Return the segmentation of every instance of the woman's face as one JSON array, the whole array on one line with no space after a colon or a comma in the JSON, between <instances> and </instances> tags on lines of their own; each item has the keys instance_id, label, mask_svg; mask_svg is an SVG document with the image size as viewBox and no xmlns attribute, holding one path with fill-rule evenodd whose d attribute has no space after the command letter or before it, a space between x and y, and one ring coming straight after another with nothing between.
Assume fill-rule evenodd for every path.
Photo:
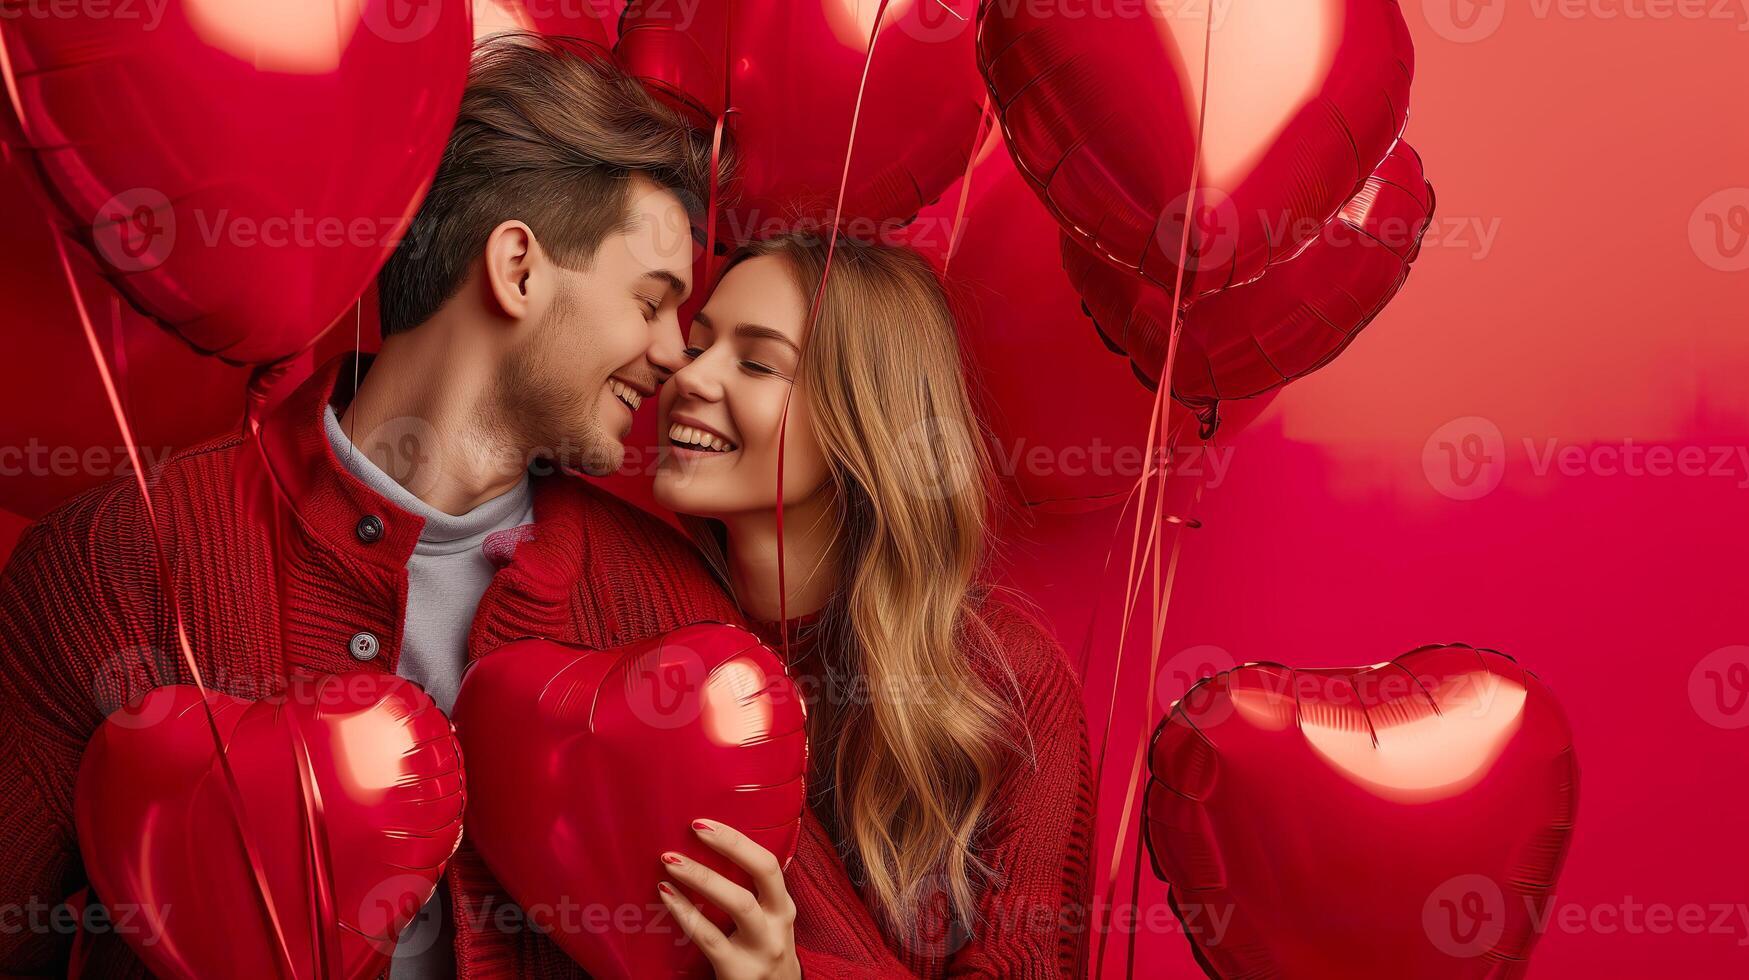
<instances>
[{"instance_id":1,"label":"woman's face","mask_svg":"<svg viewBox=\"0 0 1749 980\"><path fill-rule=\"evenodd\" d=\"M784 501L787 508L815 495L828 481L830 468L813 430L805 389L795 384L808 305L785 258L758 255L738 263L724 277L693 321L687 341L686 364L660 389L659 416L661 458L653 486L657 501L677 513L716 518L776 510L779 431L788 398L788 419L784 431Z\"/></svg>"}]
</instances>

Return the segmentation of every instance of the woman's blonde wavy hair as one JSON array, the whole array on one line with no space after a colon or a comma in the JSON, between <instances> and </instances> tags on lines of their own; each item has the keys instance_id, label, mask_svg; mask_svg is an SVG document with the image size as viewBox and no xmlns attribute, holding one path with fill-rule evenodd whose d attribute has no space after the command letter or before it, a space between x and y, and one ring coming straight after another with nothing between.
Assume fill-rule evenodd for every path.
<instances>
[{"instance_id":1,"label":"woman's blonde wavy hair","mask_svg":"<svg viewBox=\"0 0 1749 980\"><path fill-rule=\"evenodd\" d=\"M974 670L975 658L999 655L979 614L993 472L965 382L953 315L941 281L927 261L910 249L840 238L832 251L829 277L803 351L797 382L811 409L814 429L836 484L841 533L841 587L822 615L816 649L825 660L831 680L809 714L810 782L817 805L854 875L865 879L890 932L908 938L925 910L946 901L954 922L969 930L978 890L990 870L975 856L974 841L1012 745L1014 710ZM813 301L825 271L827 242L819 236L798 234L745 245L724 267L760 255L785 259L805 299ZM695 519L689 526L721 568L722 526Z\"/></svg>"}]
</instances>

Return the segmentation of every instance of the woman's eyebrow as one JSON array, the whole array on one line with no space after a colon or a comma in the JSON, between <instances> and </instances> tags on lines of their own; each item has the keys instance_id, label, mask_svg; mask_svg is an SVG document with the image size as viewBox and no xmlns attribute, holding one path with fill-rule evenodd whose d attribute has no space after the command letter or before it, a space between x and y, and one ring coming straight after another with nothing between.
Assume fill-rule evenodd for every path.
<instances>
[{"instance_id":1,"label":"woman's eyebrow","mask_svg":"<svg viewBox=\"0 0 1749 980\"><path fill-rule=\"evenodd\" d=\"M752 323L743 323L734 328L737 336L749 339L760 340L769 340L783 344L799 355L799 346L784 333L774 328Z\"/></svg>"}]
</instances>

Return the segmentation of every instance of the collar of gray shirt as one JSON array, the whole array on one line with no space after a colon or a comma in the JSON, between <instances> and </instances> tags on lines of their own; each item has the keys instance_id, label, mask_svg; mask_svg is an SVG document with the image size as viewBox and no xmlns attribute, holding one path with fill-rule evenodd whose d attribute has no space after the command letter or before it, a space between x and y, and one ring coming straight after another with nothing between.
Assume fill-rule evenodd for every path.
<instances>
[{"instance_id":1,"label":"collar of gray shirt","mask_svg":"<svg viewBox=\"0 0 1749 980\"><path fill-rule=\"evenodd\" d=\"M447 514L425 503L376 465L350 441L331 405L326 408L325 425L328 439L341 465L356 478L401 510L424 519L424 524L414 553L422 555L450 554L479 548L488 534L515 524L529 512L531 501L530 481L526 472L513 488L461 515Z\"/></svg>"}]
</instances>

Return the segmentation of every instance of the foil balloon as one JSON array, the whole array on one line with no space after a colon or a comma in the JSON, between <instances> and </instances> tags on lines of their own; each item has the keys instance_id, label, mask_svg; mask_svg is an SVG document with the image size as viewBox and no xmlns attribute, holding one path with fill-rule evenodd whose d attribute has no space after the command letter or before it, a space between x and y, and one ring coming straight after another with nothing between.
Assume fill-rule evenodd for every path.
<instances>
[{"instance_id":1,"label":"foil balloon","mask_svg":"<svg viewBox=\"0 0 1749 980\"><path fill-rule=\"evenodd\" d=\"M1147 468L1147 441L1155 397L1125 361L1088 336L1079 298L1063 269L1057 246L1058 228L998 147L972 170L964 215L954 222L959 197L951 191L906 229L913 247L942 254L957 235L947 266L971 387L990 438L993 460L1003 483L1020 502L1037 511L1082 512L1118 505L1128 498ZM1187 440L1171 454L1179 462L1194 458L1195 429L1183 427L1186 412L1174 407L1167 424ZM1229 432L1238 430L1249 418L1237 418Z\"/></svg>"},{"instance_id":2,"label":"foil balloon","mask_svg":"<svg viewBox=\"0 0 1749 980\"><path fill-rule=\"evenodd\" d=\"M611 25L617 13L618 4L610 0L472 0L475 39L512 31L529 32L558 37L577 38L607 48L611 47Z\"/></svg>"},{"instance_id":3,"label":"foil balloon","mask_svg":"<svg viewBox=\"0 0 1749 980\"><path fill-rule=\"evenodd\" d=\"M912 217L962 174L977 137L983 94L973 61L974 30L970 0L894 0L849 4L834 0L734 0L690 6L655 0L631 0L622 17L616 51L627 70L707 122L723 117L739 153L734 206L722 211L721 234L731 244L829 224L849 155L848 182L838 226L853 237L872 238Z\"/></svg>"},{"instance_id":4,"label":"foil balloon","mask_svg":"<svg viewBox=\"0 0 1749 980\"><path fill-rule=\"evenodd\" d=\"M458 695L453 718L467 758L470 793L468 836L493 874L525 909L583 908L583 916L550 922L550 937L594 977L710 977L710 963L666 915L657 893L663 850L680 851L746 887L751 880L738 866L699 842L689 826L694 818L716 819L746 834L786 863L796 848L803 806L807 748L804 705L776 655L743 629L701 623L611 651L587 650L538 639L516 641L473 663ZM720 927L730 925L728 914L692 894L693 901Z\"/></svg>"},{"instance_id":5,"label":"foil balloon","mask_svg":"<svg viewBox=\"0 0 1749 980\"><path fill-rule=\"evenodd\" d=\"M0 293L8 297L8 356L0 362L0 453L0 507L34 518L75 493L126 472L131 463L107 402L49 226L14 161L0 159L0 226L9 230L0 241ZM110 290L82 252L70 248L68 257L85 306L97 326L106 359L117 372L143 460L150 466L175 449L224 430L241 419L248 372L192 351L174 335L147 320Z\"/></svg>"},{"instance_id":6,"label":"foil balloon","mask_svg":"<svg viewBox=\"0 0 1749 980\"><path fill-rule=\"evenodd\" d=\"M1385 664L1349 669L1295 670L1275 664L1248 664L1204 680L1182 696L1153 738L1145 837L1156 873L1170 884L1172 903L1199 959L1212 977L1409 977L1449 980L1522 976L1547 914L1575 823L1578 773L1571 732L1556 699L1540 681L1503 654L1457 645L1420 648Z\"/></svg>"},{"instance_id":7,"label":"foil balloon","mask_svg":"<svg viewBox=\"0 0 1749 980\"><path fill-rule=\"evenodd\" d=\"M1173 371L1172 394L1213 424L1217 401L1252 397L1306 375L1334 360L1396 295L1405 282L1434 211L1434 196L1416 152L1400 140L1360 189L1294 259L1279 264L1257 280L1206 296L1185 310ZM1105 344L1130 358L1139 377L1154 386L1162 373L1172 325L1170 292L1099 261L1066 234L1062 241L1063 264Z\"/></svg>"},{"instance_id":8,"label":"foil balloon","mask_svg":"<svg viewBox=\"0 0 1749 980\"><path fill-rule=\"evenodd\" d=\"M1185 300L1251 280L1272 264L1292 257L1358 190L1404 127L1413 65L1413 45L1396 0L1235 0L1229 3L1142 4L1132 16L1093 16L1064 5L985 2L979 14L978 58L1018 169L1076 242L1113 264L1169 289L1181 288Z\"/></svg>"},{"instance_id":9,"label":"foil balloon","mask_svg":"<svg viewBox=\"0 0 1749 980\"><path fill-rule=\"evenodd\" d=\"M159 686L107 718L84 750L73 803L80 851L94 891L104 903L138 909L145 927L121 933L156 977L286 976L239 831L255 848L296 978L364 978L384 971L400 931L428 900L460 839L465 786L458 747L448 721L418 685L392 674L357 673L291 678L288 690L254 703L210 693L216 725L237 784L243 819L233 819L201 696L191 685ZM332 917L311 913L326 906Z\"/></svg>"},{"instance_id":10,"label":"foil balloon","mask_svg":"<svg viewBox=\"0 0 1749 980\"><path fill-rule=\"evenodd\" d=\"M262 3L257 0L166 0L125 14L106 5L67 16L7 16L0 24L4 68L23 150L53 215L86 248L114 289L200 350L239 363L271 362L302 350L357 298L405 231L441 156L465 80L472 30L468 0L408 4L399 0L345 0L335 3Z\"/></svg>"}]
</instances>

